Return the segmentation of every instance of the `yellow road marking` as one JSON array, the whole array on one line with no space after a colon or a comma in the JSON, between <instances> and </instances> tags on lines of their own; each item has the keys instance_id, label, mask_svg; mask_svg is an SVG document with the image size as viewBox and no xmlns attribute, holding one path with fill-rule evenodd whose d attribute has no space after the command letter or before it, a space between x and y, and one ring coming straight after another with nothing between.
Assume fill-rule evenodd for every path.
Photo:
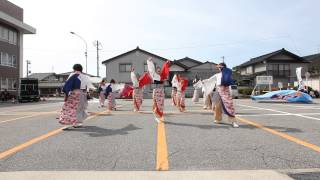
<instances>
[{"instance_id":1,"label":"yellow road marking","mask_svg":"<svg viewBox=\"0 0 320 180\"><path fill-rule=\"evenodd\" d=\"M251 121L243 118L237 117L238 120L245 123L256 127L266 131L275 135L277 135L288 140L296 143L300 145L304 146L317 152L320 152L320 147L316 145L312 144L302 140L289 135L275 130L270 128L265 127L262 125L258 123L254 122Z\"/></svg>"},{"instance_id":2,"label":"yellow road marking","mask_svg":"<svg viewBox=\"0 0 320 180\"><path fill-rule=\"evenodd\" d=\"M0 159L2 159L21 150L24 149L29 146L40 141L45 139L49 137L57 134L61 132L62 132L62 131L65 127L61 128L60 128L43 135L30 140L24 143L0 153Z\"/></svg>"},{"instance_id":3,"label":"yellow road marking","mask_svg":"<svg viewBox=\"0 0 320 180\"><path fill-rule=\"evenodd\" d=\"M37 116L49 114L54 114L58 112L54 111L51 111L53 112L44 112L46 113L41 112L34 114L26 116L24 116L16 118L6 120L2 121L0 121L0 124L4 123L18 120L22 119L29 118Z\"/></svg>"},{"instance_id":4,"label":"yellow road marking","mask_svg":"<svg viewBox=\"0 0 320 180\"><path fill-rule=\"evenodd\" d=\"M165 128L164 120L163 117L157 127L157 148L156 165L156 170L161 171L165 171L169 169L169 167L168 156L166 139Z\"/></svg>"},{"instance_id":5,"label":"yellow road marking","mask_svg":"<svg viewBox=\"0 0 320 180\"><path fill-rule=\"evenodd\" d=\"M0 160L6 157L24 149L38 142L48 138L62 132L66 127L66 126L58 129L57 129L45 134L38 137L32 139L26 142L14 147L7 150L1 153L0 154ZM98 116L99 116L100 113L96 113L95 115L90 116L85 120L89 120L94 118ZM102 111L101 114L106 112L107 111Z\"/></svg>"}]
</instances>

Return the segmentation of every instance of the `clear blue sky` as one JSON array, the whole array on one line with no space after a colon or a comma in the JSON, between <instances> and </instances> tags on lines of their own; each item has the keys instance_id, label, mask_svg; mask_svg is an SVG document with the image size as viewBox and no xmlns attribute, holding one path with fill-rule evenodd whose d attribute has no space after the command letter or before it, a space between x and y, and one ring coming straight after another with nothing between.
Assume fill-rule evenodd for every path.
<instances>
[{"instance_id":1,"label":"clear blue sky","mask_svg":"<svg viewBox=\"0 0 320 180\"><path fill-rule=\"evenodd\" d=\"M91 43L97 39L102 42L101 61L132 49L139 45L141 48L172 60L182 58L186 56L203 61L221 62L221 56L225 56L227 64L234 67L252 58L281 48L285 48L299 55L306 55L318 53L320 49L320 14L319 10L320 0L270 0L266 1L256 0L203 0L199 1L191 0L102 0L79 1L75 0L27 0L10 0L14 3L24 8L25 22L37 28L38 34L25 36L25 44L24 58L32 61L32 72L46 72L50 71L61 72L69 71L74 63L79 62L84 64L84 45L80 40L68 33L73 30L88 40L89 52L89 73L96 74L96 63L94 47ZM104 68L100 67L103 74Z\"/></svg>"}]
</instances>

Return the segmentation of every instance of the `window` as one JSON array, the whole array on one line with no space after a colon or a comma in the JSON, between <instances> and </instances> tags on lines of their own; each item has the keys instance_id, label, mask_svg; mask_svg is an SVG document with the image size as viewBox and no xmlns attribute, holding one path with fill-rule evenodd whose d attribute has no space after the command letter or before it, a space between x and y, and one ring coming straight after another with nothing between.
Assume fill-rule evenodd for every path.
<instances>
[{"instance_id":1,"label":"window","mask_svg":"<svg viewBox=\"0 0 320 180\"><path fill-rule=\"evenodd\" d=\"M9 55L8 53L0 52L0 65L13 67L17 67L17 59L15 55Z\"/></svg>"},{"instance_id":2,"label":"window","mask_svg":"<svg viewBox=\"0 0 320 180\"><path fill-rule=\"evenodd\" d=\"M3 28L4 27L0 26L0 39L3 39L2 34Z\"/></svg>"},{"instance_id":3,"label":"window","mask_svg":"<svg viewBox=\"0 0 320 180\"><path fill-rule=\"evenodd\" d=\"M132 66L132 64L131 63L127 63L125 64L119 64L119 72L131 72Z\"/></svg>"},{"instance_id":4,"label":"window","mask_svg":"<svg viewBox=\"0 0 320 180\"><path fill-rule=\"evenodd\" d=\"M9 30L9 38L8 39L10 44L14 44L14 32Z\"/></svg>"},{"instance_id":5,"label":"window","mask_svg":"<svg viewBox=\"0 0 320 180\"><path fill-rule=\"evenodd\" d=\"M253 72L253 70L252 66L248 66L246 69L246 74L252 74Z\"/></svg>"},{"instance_id":6,"label":"window","mask_svg":"<svg viewBox=\"0 0 320 180\"><path fill-rule=\"evenodd\" d=\"M1 78L1 89L8 89L8 85L7 80L6 78Z\"/></svg>"},{"instance_id":7,"label":"window","mask_svg":"<svg viewBox=\"0 0 320 180\"><path fill-rule=\"evenodd\" d=\"M9 30L5 28L3 28L2 31L2 38L3 40L8 41L9 37Z\"/></svg>"},{"instance_id":8,"label":"window","mask_svg":"<svg viewBox=\"0 0 320 180\"><path fill-rule=\"evenodd\" d=\"M12 58L12 65L13 67L17 67L17 61L16 56L13 55Z\"/></svg>"},{"instance_id":9,"label":"window","mask_svg":"<svg viewBox=\"0 0 320 180\"><path fill-rule=\"evenodd\" d=\"M0 27L0 40L7 42L11 44L17 45L18 39L18 33L14 30L9 30L8 28L1 26Z\"/></svg>"},{"instance_id":10,"label":"window","mask_svg":"<svg viewBox=\"0 0 320 180\"><path fill-rule=\"evenodd\" d=\"M17 32L14 32L13 40L13 44L16 45L17 45L18 42L17 41L18 37L17 39L18 35Z\"/></svg>"},{"instance_id":11,"label":"window","mask_svg":"<svg viewBox=\"0 0 320 180\"><path fill-rule=\"evenodd\" d=\"M290 65L288 64L272 64L268 66L269 75L271 75L281 77L286 77L290 76Z\"/></svg>"},{"instance_id":12,"label":"window","mask_svg":"<svg viewBox=\"0 0 320 180\"><path fill-rule=\"evenodd\" d=\"M2 53L2 65L8 66L9 64L9 57L8 53Z\"/></svg>"}]
</instances>

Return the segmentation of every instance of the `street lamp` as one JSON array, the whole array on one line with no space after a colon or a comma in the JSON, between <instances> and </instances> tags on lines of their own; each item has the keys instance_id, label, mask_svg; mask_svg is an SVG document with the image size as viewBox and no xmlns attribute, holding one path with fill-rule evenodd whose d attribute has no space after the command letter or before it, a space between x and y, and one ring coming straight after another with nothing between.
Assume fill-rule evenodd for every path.
<instances>
[{"instance_id":1,"label":"street lamp","mask_svg":"<svg viewBox=\"0 0 320 180\"><path fill-rule=\"evenodd\" d=\"M87 50L88 52L87 47L87 42L83 39L85 38L83 38L79 35L74 32L71 31L70 33L80 38L85 44L85 52L86 66L86 74L87 72Z\"/></svg>"}]
</instances>

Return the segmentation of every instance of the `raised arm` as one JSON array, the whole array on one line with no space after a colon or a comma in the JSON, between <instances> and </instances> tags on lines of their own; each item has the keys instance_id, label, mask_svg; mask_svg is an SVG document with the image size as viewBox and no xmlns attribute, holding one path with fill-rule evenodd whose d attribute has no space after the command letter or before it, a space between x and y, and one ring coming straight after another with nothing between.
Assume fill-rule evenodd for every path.
<instances>
[{"instance_id":1,"label":"raised arm","mask_svg":"<svg viewBox=\"0 0 320 180\"><path fill-rule=\"evenodd\" d=\"M153 62L151 56L149 59L148 57L147 64L148 70L151 76L152 78L156 72L155 71L155 66Z\"/></svg>"},{"instance_id":2,"label":"raised arm","mask_svg":"<svg viewBox=\"0 0 320 180\"><path fill-rule=\"evenodd\" d=\"M134 71L134 69L132 69L131 74L131 80L133 84L134 87L138 87L139 85L139 84L138 80Z\"/></svg>"},{"instance_id":3,"label":"raised arm","mask_svg":"<svg viewBox=\"0 0 320 180\"><path fill-rule=\"evenodd\" d=\"M172 86L173 87L177 87L178 85L177 75L175 74L173 77L172 82L171 80Z\"/></svg>"}]
</instances>

